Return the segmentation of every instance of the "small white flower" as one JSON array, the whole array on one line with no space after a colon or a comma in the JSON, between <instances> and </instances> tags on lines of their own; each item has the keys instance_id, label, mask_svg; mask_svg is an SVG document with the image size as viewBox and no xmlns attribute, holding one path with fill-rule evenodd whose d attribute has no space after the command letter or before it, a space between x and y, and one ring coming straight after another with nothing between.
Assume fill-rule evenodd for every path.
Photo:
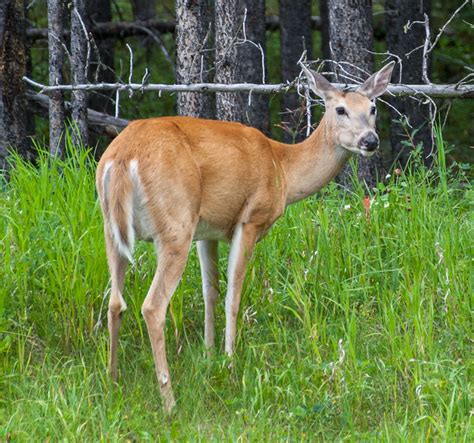
<instances>
[{"instance_id":1,"label":"small white flower","mask_svg":"<svg viewBox=\"0 0 474 443\"><path fill-rule=\"evenodd\" d=\"M344 210L348 210L352 207L348 204L346 205L344 205Z\"/></svg>"},{"instance_id":2,"label":"small white flower","mask_svg":"<svg viewBox=\"0 0 474 443\"><path fill-rule=\"evenodd\" d=\"M388 208L390 206L388 202L385 202L384 204L384 208Z\"/></svg>"},{"instance_id":3,"label":"small white flower","mask_svg":"<svg viewBox=\"0 0 474 443\"><path fill-rule=\"evenodd\" d=\"M386 179L390 179L391 178L391 174L387 174L385 178Z\"/></svg>"}]
</instances>

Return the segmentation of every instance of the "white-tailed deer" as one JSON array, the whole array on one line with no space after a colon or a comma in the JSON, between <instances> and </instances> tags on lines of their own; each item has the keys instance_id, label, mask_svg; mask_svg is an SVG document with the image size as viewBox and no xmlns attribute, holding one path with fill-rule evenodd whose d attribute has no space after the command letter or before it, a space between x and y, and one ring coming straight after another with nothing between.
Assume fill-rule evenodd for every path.
<instances>
[{"instance_id":1,"label":"white-tailed deer","mask_svg":"<svg viewBox=\"0 0 474 443\"><path fill-rule=\"evenodd\" d=\"M373 99L385 92L394 65L390 63L373 75L355 92L341 92L319 74L304 68L310 88L325 100L326 112L319 125L309 138L299 144L286 145L270 139L257 130L237 123L182 117L166 117L134 121L112 142L100 160L97 170L96 183L105 222L105 238L112 285L108 313L108 324L110 335L110 369L113 379L117 378L117 347L121 313L127 308L122 293L127 262L132 260L135 239L154 241L158 258L157 270L142 307L151 343L157 376L165 408L170 411L175 403L166 355L164 329L168 304L181 278L193 240L197 242L205 304L205 345L209 348L214 346L214 309L218 294L218 240L231 243L228 265L228 285L225 303L226 320L225 337L225 352L232 355L236 334L236 323L245 271L255 245L283 213L288 205L314 194L336 176L353 152L369 157L378 148L378 137L375 131L376 108Z\"/></svg>"}]
</instances>

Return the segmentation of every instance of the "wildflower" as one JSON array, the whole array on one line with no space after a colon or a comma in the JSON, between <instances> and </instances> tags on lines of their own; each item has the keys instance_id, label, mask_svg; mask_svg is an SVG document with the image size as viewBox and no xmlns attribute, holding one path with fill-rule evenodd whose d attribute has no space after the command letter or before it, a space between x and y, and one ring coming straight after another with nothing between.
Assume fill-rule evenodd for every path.
<instances>
[{"instance_id":1,"label":"wildflower","mask_svg":"<svg viewBox=\"0 0 474 443\"><path fill-rule=\"evenodd\" d=\"M363 204L365 211L365 215L367 220L370 221L370 212L371 202L370 198L371 197L365 196L363 200Z\"/></svg>"},{"instance_id":2,"label":"wildflower","mask_svg":"<svg viewBox=\"0 0 474 443\"><path fill-rule=\"evenodd\" d=\"M349 210L351 207L351 205L349 204L345 205L344 206L344 210Z\"/></svg>"},{"instance_id":3,"label":"wildflower","mask_svg":"<svg viewBox=\"0 0 474 443\"><path fill-rule=\"evenodd\" d=\"M391 178L391 174L387 174L385 177L386 180L387 178L387 180Z\"/></svg>"},{"instance_id":4,"label":"wildflower","mask_svg":"<svg viewBox=\"0 0 474 443\"><path fill-rule=\"evenodd\" d=\"M396 168L394 171L394 172L396 176L400 176L402 172L400 168Z\"/></svg>"}]
</instances>

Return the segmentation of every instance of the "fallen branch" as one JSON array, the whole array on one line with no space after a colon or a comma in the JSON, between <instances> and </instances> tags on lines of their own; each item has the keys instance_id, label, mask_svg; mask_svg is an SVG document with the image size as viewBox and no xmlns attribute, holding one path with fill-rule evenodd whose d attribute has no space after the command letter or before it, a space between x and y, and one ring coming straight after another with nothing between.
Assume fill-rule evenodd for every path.
<instances>
[{"instance_id":1,"label":"fallen branch","mask_svg":"<svg viewBox=\"0 0 474 443\"><path fill-rule=\"evenodd\" d=\"M41 93L48 93L59 90L66 91L80 90L91 91L114 91L143 92L148 91L173 93L178 92L244 92L264 94L277 93L284 93L297 88L293 83L269 84L252 84L248 83L230 84L202 83L184 85L127 83L106 83L66 85L60 85L48 86L35 81L27 77L23 77L23 80L30 85L40 90ZM422 84L418 85L390 84L385 94L399 96L428 96L434 98L474 98L474 85L468 84L461 85L449 84ZM341 89L350 90L355 90L360 85L354 84L349 84L335 83L334 86Z\"/></svg>"},{"instance_id":2,"label":"fallen branch","mask_svg":"<svg viewBox=\"0 0 474 443\"><path fill-rule=\"evenodd\" d=\"M128 124L129 120L118 118L90 109L87 110L88 118L88 127L94 134L103 135L113 138L117 136ZM33 112L48 119L49 99L47 95L28 92L25 95L30 105ZM66 101L65 106L66 111L71 111L71 103Z\"/></svg>"},{"instance_id":3,"label":"fallen branch","mask_svg":"<svg viewBox=\"0 0 474 443\"><path fill-rule=\"evenodd\" d=\"M160 33L175 33L175 23L157 20L146 20L148 21L126 22L107 22L97 23L92 26L91 31L95 39L120 38L139 36L145 36L149 35L150 31L156 31ZM48 32L46 28L29 28L27 31L27 38L33 41L47 39ZM279 20L279 16L266 16L266 29L274 31L278 30L280 25ZM318 30L321 28L321 20L319 16L311 16L312 30ZM67 37L68 33L65 32L64 36Z\"/></svg>"}]
</instances>

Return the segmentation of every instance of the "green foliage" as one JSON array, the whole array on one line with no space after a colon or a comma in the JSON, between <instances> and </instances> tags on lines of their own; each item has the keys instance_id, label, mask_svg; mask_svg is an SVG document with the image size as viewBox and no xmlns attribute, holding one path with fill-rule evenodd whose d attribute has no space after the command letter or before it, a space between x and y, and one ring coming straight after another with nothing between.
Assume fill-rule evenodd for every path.
<instances>
[{"instance_id":1,"label":"green foliage","mask_svg":"<svg viewBox=\"0 0 474 443\"><path fill-rule=\"evenodd\" d=\"M102 233L102 222L94 188L94 166L86 153L71 148L67 161L52 160L43 152L35 166L15 158L10 180L0 190L0 326L2 334L0 338L0 439L16 441L179 440L271 440L472 441L472 328L473 189L462 176L453 176L446 168L442 136L438 133L438 161L435 170L394 174L367 196L363 186L357 183L350 194L330 185L316 197L292 206L257 248L244 287L235 360L231 370L222 350L224 319L222 299L217 311L218 348L212 358L205 357L203 342L203 307L197 258L193 249L185 275L173 299L167 329L168 354L178 405L172 418L165 417L161 409L152 356L140 307L152 278L155 260L151 245L139 244L136 266L128 271L125 295L128 306L120 333L120 382L113 387L106 375L107 349L106 307L109 283ZM221 247L221 269L225 268L227 247Z\"/></svg>"}]
</instances>

